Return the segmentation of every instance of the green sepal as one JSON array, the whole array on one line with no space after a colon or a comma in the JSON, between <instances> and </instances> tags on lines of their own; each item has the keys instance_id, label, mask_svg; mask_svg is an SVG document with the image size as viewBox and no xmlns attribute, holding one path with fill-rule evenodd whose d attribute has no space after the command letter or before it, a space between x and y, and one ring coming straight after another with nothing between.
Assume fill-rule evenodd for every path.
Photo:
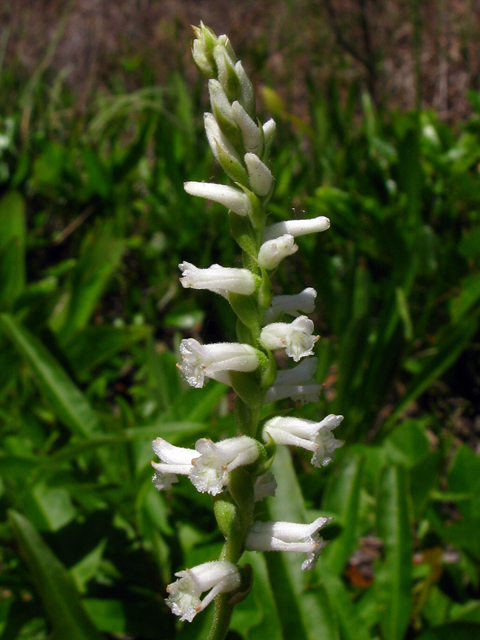
<instances>
[{"instance_id":1,"label":"green sepal","mask_svg":"<svg viewBox=\"0 0 480 640\"><path fill-rule=\"evenodd\" d=\"M254 413L242 399L238 396L236 397L234 408L234 417L238 430L243 434L254 438L257 428L254 419ZM258 414L258 411L254 412Z\"/></svg>"},{"instance_id":2,"label":"green sepal","mask_svg":"<svg viewBox=\"0 0 480 640\"><path fill-rule=\"evenodd\" d=\"M276 450L276 445L270 434L266 434L267 441L263 446L265 453L257 470L259 475L261 475L270 469L272 465L275 456ZM259 429L259 436L263 438L263 424Z\"/></svg>"},{"instance_id":3,"label":"green sepal","mask_svg":"<svg viewBox=\"0 0 480 640\"><path fill-rule=\"evenodd\" d=\"M220 164L227 175L235 182L245 185L249 184L248 174L246 170L240 162L230 154L225 152L217 141L216 145L217 149L217 157Z\"/></svg>"},{"instance_id":4,"label":"green sepal","mask_svg":"<svg viewBox=\"0 0 480 640\"><path fill-rule=\"evenodd\" d=\"M231 121L217 105L212 99L212 109L214 117L222 132L240 153L243 151L243 142L240 129L236 123Z\"/></svg>"},{"instance_id":5,"label":"green sepal","mask_svg":"<svg viewBox=\"0 0 480 640\"><path fill-rule=\"evenodd\" d=\"M228 298L231 306L237 316L244 325L248 327L257 340L260 332L260 322L254 296L235 293L228 293Z\"/></svg>"},{"instance_id":6,"label":"green sepal","mask_svg":"<svg viewBox=\"0 0 480 640\"><path fill-rule=\"evenodd\" d=\"M260 266L255 258L251 255L244 251L242 251L242 263L243 267L247 269L253 273L257 281L261 280L260 275L261 271L260 270ZM259 281L257 288L259 291L261 284Z\"/></svg>"},{"instance_id":7,"label":"green sepal","mask_svg":"<svg viewBox=\"0 0 480 640\"><path fill-rule=\"evenodd\" d=\"M269 349L265 349L266 353L260 361L259 369L261 376L261 385L265 392L268 388L274 384L277 374L277 365L273 354Z\"/></svg>"},{"instance_id":8,"label":"green sepal","mask_svg":"<svg viewBox=\"0 0 480 640\"><path fill-rule=\"evenodd\" d=\"M225 491L213 497L214 514L220 531L226 540L233 534L241 535L242 531L241 523L239 521L237 514L238 509L236 504L230 494Z\"/></svg>"},{"instance_id":9,"label":"green sepal","mask_svg":"<svg viewBox=\"0 0 480 640\"><path fill-rule=\"evenodd\" d=\"M234 67L231 60L228 55L224 56L227 75L226 80L226 84L222 85L229 100L232 104L236 99L237 101L240 91L240 82Z\"/></svg>"},{"instance_id":10,"label":"green sepal","mask_svg":"<svg viewBox=\"0 0 480 640\"><path fill-rule=\"evenodd\" d=\"M258 251L258 242L255 231L253 228L249 218L245 216L241 216L231 211L229 213L231 233L232 233L233 237L242 250L252 257L255 262L257 261Z\"/></svg>"},{"instance_id":11,"label":"green sepal","mask_svg":"<svg viewBox=\"0 0 480 640\"><path fill-rule=\"evenodd\" d=\"M240 184L238 185L248 197L251 205L251 212L249 215L250 220L254 229L260 234L263 232L265 226L266 220L266 213L262 203L258 196L249 189Z\"/></svg>"},{"instance_id":12,"label":"green sepal","mask_svg":"<svg viewBox=\"0 0 480 640\"><path fill-rule=\"evenodd\" d=\"M239 568L241 577L241 582L240 586L228 602L231 606L238 604L244 600L249 594L253 586L253 582L254 578L253 570L250 564L246 563L246 564Z\"/></svg>"},{"instance_id":13,"label":"green sepal","mask_svg":"<svg viewBox=\"0 0 480 640\"><path fill-rule=\"evenodd\" d=\"M257 297L258 307L261 318L260 320L262 321L264 312L269 308L272 302L273 294L273 289L270 277L266 270L262 266L258 265L261 271L261 284L258 290Z\"/></svg>"},{"instance_id":14,"label":"green sepal","mask_svg":"<svg viewBox=\"0 0 480 640\"><path fill-rule=\"evenodd\" d=\"M248 467L238 467L229 473L228 484L228 489L231 496L238 507L240 520L245 532L253 519L254 503L254 491L253 487L252 474L248 472L249 467L254 467L256 462ZM263 448L262 444L258 443L259 452Z\"/></svg>"},{"instance_id":15,"label":"green sepal","mask_svg":"<svg viewBox=\"0 0 480 640\"><path fill-rule=\"evenodd\" d=\"M213 58L214 58L213 53L215 47L218 43L218 40L215 34L210 28L205 26L202 21L200 24L200 36L203 41L204 42L207 54ZM216 64L214 61L215 66L216 68Z\"/></svg>"}]
</instances>

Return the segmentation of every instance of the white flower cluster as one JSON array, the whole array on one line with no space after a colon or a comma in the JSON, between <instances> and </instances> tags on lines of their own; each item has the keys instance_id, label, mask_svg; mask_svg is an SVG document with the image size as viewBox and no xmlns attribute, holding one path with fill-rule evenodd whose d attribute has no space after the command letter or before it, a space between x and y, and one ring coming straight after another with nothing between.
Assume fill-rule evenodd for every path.
<instances>
[{"instance_id":1,"label":"white flower cluster","mask_svg":"<svg viewBox=\"0 0 480 640\"><path fill-rule=\"evenodd\" d=\"M295 236L328 230L331 222L323 216L307 220L289 220L265 226L265 207L273 191L274 177L266 162L266 150L275 131L275 122L270 120L262 126L255 121L253 88L225 35L218 37L202 25L193 44L194 62L207 78L212 112L204 116L206 134L213 154L235 186L194 182L185 183L186 193L214 201L227 207L233 216L232 231L239 244L249 255L251 268L230 268L215 264L207 268L199 268L188 262L181 263L181 284L187 288L210 290L229 300L244 326L256 330L242 334L243 343L220 343L203 345L191 337L180 343L181 371L186 381L195 388L202 388L211 378L234 387L240 376L250 376L264 404L287 398L303 403L318 402L321 388L315 381L317 358L312 356L317 339L312 320L305 315L313 312L317 293L310 287L295 295L271 296L269 276L284 258L296 252ZM331 431L342 422L342 416L329 415L319 422L290 417L272 417L259 429L258 421L248 433L258 436L240 435L217 442L204 438L198 440L193 449L174 446L159 437L153 443L153 449L160 462L152 462L155 472L153 483L158 490L169 490L181 474L187 476L198 491L216 496L229 491L235 500L231 484L234 470L243 467L250 476L254 502L275 494L276 480L268 469L272 461L268 454L271 444L299 446L313 453L312 465L318 467L327 465L342 442L334 438ZM173 613L189 621L219 594L238 590L242 581L241 570L232 562L222 559L176 573L178 580L169 586L167 602ZM332 519L320 517L311 524L249 521L242 534L240 548L262 551L290 551L307 553L301 569L313 569L324 543L318 532ZM282 350L298 365L277 372L273 384L262 386L263 374L272 361L270 351ZM233 231L236 223L250 230L250 241L244 246ZM207 590L208 594L201 602L200 595ZM290 322L284 321L284 316L294 317ZM242 402L248 402L243 394L239 392Z\"/></svg>"}]
</instances>

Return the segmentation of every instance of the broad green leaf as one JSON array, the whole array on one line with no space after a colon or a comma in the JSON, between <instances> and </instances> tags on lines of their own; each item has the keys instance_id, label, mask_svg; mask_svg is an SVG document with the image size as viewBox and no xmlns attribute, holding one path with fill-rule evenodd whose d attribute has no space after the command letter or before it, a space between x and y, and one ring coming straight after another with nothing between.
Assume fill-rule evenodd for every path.
<instances>
[{"instance_id":1,"label":"broad green leaf","mask_svg":"<svg viewBox=\"0 0 480 640\"><path fill-rule=\"evenodd\" d=\"M302 640L339 640L338 625L327 592L321 582L321 574L317 571L302 571L301 566L303 559L299 553L266 553L266 559L271 583L277 605L284 637ZM267 504L269 519L274 520L296 522L306 522L303 498L292 463L289 451L286 447L278 447L273 466L273 472L278 484L275 498Z\"/></svg>"},{"instance_id":2,"label":"broad green leaf","mask_svg":"<svg viewBox=\"0 0 480 640\"><path fill-rule=\"evenodd\" d=\"M69 573L25 517L14 511L9 511L9 520L16 540L22 554L31 572L32 577L54 631L56 640L101 640L101 635L89 617L83 605Z\"/></svg>"},{"instance_id":3,"label":"broad green leaf","mask_svg":"<svg viewBox=\"0 0 480 640\"><path fill-rule=\"evenodd\" d=\"M412 545L407 500L407 478L405 469L400 466L389 466L383 469L379 480L377 502L377 533L384 543L383 561L377 567L375 579L375 588L377 592L380 625L385 640L402 640L409 623L412 597L411 588Z\"/></svg>"},{"instance_id":4,"label":"broad green leaf","mask_svg":"<svg viewBox=\"0 0 480 640\"><path fill-rule=\"evenodd\" d=\"M450 467L448 475L448 487L451 492L470 495L470 500L459 502L458 507L464 516L480 516L480 457L466 445L461 445L456 452Z\"/></svg>"},{"instance_id":5,"label":"broad green leaf","mask_svg":"<svg viewBox=\"0 0 480 640\"><path fill-rule=\"evenodd\" d=\"M427 426L432 422L428 416L427 418L418 420L405 420L393 430L385 440L383 445L387 451L389 460L393 463L402 464L408 468L412 467L419 460L429 452L429 442L425 432Z\"/></svg>"},{"instance_id":6,"label":"broad green leaf","mask_svg":"<svg viewBox=\"0 0 480 640\"><path fill-rule=\"evenodd\" d=\"M25 496L22 502L23 507L32 523L37 529L51 531L57 531L73 519L76 515L76 511L72 503L70 495L65 489L48 487L42 482L35 485L29 494Z\"/></svg>"},{"instance_id":7,"label":"broad green leaf","mask_svg":"<svg viewBox=\"0 0 480 640\"><path fill-rule=\"evenodd\" d=\"M19 353L25 358L35 374L35 380L49 400L59 419L74 433L89 438L100 433L100 426L95 413L85 397L56 360L39 340L26 329L14 318L7 314L0 314L0 325Z\"/></svg>"},{"instance_id":8,"label":"broad green leaf","mask_svg":"<svg viewBox=\"0 0 480 640\"><path fill-rule=\"evenodd\" d=\"M337 513L342 527L342 533L324 550L324 557L329 570L334 575L339 575L343 570L351 554L357 545L356 530L360 499L360 491L362 486L363 464L363 457L356 455L349 457L338 471L332 483L328 486L324 502L324 508L333 513Z\"/></svg>"}]
</instances>

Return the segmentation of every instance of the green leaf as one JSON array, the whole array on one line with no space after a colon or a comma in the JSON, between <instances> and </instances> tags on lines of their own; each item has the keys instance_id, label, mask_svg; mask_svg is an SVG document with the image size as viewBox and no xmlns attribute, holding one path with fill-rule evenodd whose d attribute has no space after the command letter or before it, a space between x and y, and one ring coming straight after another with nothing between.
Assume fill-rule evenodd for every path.
<instances>
[{"instance_id":1,"label":"green leaf","mask_svg":"<svg viewBox=\"0 0 480 640\"><path fill-rule=\"evenodd\" d=\"M309 588L310 581L321 582L321 576L318 570L308 572L301 569L302 559L299 554L274 552L266 554L266 559L272 588L274 592L284 637L299 640L339 640L338 625L327 592L322 584L316 584L315 588ZM275 499L269 501L267 508L271 520L298 522L306 522L303 498L292 463L288 448L278 447L272 469L278 484Z\"/></svg>"},{"instance_id":2,"label":"green leaf","mask_svg":"<svg viewBox=\"0 0 480 640\"><path fill-rule=\"evenodd\" d=\"M478 321L474 318L467 318L462 322L460 322L449 331L447 337L438 345L435 355L427 358L417 376L416 374L408 387L408 391L398 405L388 420L388 424L392 425L397 418L402 415L409 405L451 366L467 346L475 333L477 329Z\"/></svg>"},{"instance_id":3,"label":"green leaf","mask_svg":"<svg viewBox=\"0 0 480 640\"><path fill-rule=\"evenodd\" d=\"M35 375L35 380L47 397L60 420L74 433L89 439L100 432L100 426L96 416L88 401L61 366L40 341L27 330L14 318L7 314L0 314L0 325L8 336L19 353L27 360Z\"/></svg>"},{"instance_id":4,"label":"green leaf","mask_svg":"<svg viewBox=\"0 0 480 640\"><path fill-rule=\"evenodd\" d=\"M377 533L384 543L384 556L376 571L375 588L377 592L380 625L385 640L402 640L409 623L412 597L411 586L412 545L407 502L407 481L405 468L399 466L389 466L384 468L379 479L377 503Z\"/></svg>"},{"instance_id":5,"label":"green leaf","mask_svg":"<svg viewBox=\"0 0 480 640\"><path fill-rule=\"evenodd\" d=\"M336 475L334 481L328 486L323 508L338 514L340 523L343 527L340 536L330 543L324 553L325 560L332 575L339 575L343 570L350 556L357 544L356 535L356 528L358 517L363 471L363 457L354 454L345 463Z\"/></svg>"},{"instance_id":6,"label":"green leaf","mask_svg":"<svg viewBox=\"0 0 480 640\"><path fill-rule=\"evenodd\" d=\"M100 299L113 273L119 266L124 249L123 241L114 237L108 224L101 228L97 228L95 236L91 235L87 236L82 247L82 255L72 275L71 294L68 307L67 317L59 335L60 341L64 343L76 332L84 328L95 310Z\"/></svg>"},{"instance_id":7,"label":"green leaf","mask_svg":"<svg viewBox=\"0 0 480 640\"><path fill-rule=\"evenodd\" d=\"M54 631L57 640L101 640L102 636L95 627L83 606L82 602L69 573L32 526L28 520L15 511L9 511L9 520L16 540L22 554L31 572L36 587Z\"/></svg>"},{"instance_id":8,"label":"green leaf","mask_svg":"<svg viewBox=\"0 0 480 640\"><path fill-rule=\"evenodd\" d=\"M450 314L453 322L456 323L461 318L473 307L480 301L480 271L469 275L462 279L460 283L460 293L450 301Z\"/></svg>"}]
</instances>

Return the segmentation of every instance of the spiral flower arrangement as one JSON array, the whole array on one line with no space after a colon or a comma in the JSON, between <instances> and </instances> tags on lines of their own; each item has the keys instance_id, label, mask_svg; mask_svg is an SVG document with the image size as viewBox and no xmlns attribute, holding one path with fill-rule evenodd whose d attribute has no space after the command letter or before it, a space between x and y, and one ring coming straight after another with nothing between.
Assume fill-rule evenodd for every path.
<instances>
[{"instance_id":1,"label":"spiral flower arrangement","mask_svg":"<svg viewBox=\"0 0 480 640\"><path fill-rule=\"evenodd\" d=\"M289 416L262 417L264 404L286 398L303 403L318 402L321 387L313 380L318 364L312 350L319 337L315 335L313 322L306 315L314 310L316 291L310 287L294 295L273 296L271 278L282 260L298 251L296 236L328 230L330 223L328 218L321 216L314 219L288 221L267 225L266 207L274 189L274 177L268 165L269 146L277 126L272 119L261 125L255 116L255 94L251 83L226 36L217 36L203 24L194 30L193 58L198 69L208 80L211 111L203 116L210 149L230 180L230 185L193 182L184 183L187 194L218 202L228 208L232 235L242 251L243 269L215 265L203 270L187 262L180 264L182 286L197 289L206 289L227 298L237 317L237 343L202 344L192 338L182 340L180 347L182 375L192 387L201 388L212 378L232 387L236 393L235 418L239 435L215 443L207 438L198 439L194 449L175 447L159 437L153 443L153 451L161 462L152 462L155 472L152 481L158 490L169 490L180 474L187 476L198 491L212 495L215 518L226 541L219 559L176 573L178 579L167 587L167 606L183 620L190 621L215 599L215 613L209 640L225 638L234 606L249 593L253 576L250 565L238 565L244 550L301 552L307 554L301 569L313 569L324 544L319 532L331 519L322 516L310 524L264 521L255 518L255 503L275 494L276 482L270 469L277 445L297 446L312 452L312 466L326 466L333 458L335 449L344 444L332 434L344 417L331 414L318 422ZM273 352L282 349L296 364L292 367L278 372Z\"/></svg>"}]
</instances>

